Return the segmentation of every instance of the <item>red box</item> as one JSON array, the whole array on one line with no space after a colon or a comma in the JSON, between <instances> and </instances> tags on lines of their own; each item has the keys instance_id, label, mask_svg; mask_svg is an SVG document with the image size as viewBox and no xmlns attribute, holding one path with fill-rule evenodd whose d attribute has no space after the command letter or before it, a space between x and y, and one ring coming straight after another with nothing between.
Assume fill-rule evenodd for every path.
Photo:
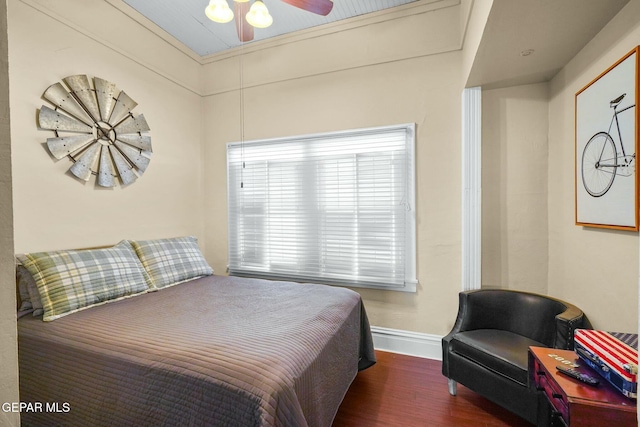
<instances>
[{"instance_id":1,"label":"red box","mask_svg":"<svg viewBox=\"0 0 640 427\"><path fill-rule=\"evenodd\" d=\"M630 398L637 398L638 349L638 335L595 330L577 329L574 334L575 350L579 357L624 395Z\"/></svg>"}]
</instances>

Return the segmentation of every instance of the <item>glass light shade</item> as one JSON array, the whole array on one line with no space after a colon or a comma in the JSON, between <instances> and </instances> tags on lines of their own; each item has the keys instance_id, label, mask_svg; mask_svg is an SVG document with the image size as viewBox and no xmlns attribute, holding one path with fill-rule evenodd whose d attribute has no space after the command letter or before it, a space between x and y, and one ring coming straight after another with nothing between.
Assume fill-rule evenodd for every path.
<instances>
[{"instance_id":1,"label":"glass light shade","mask_svg":"<svg viewBox=\"0 0 640 427\"><path fill-rule=\"evenodd\" d=\"M263 2L259 0L256 0L251 7L249 11L246 16L246 19L248 23L257 28L267 28L273 23L273 19Z\"/></svg>"},{"instance_id":2,"label":"glass light shade","mask_svg":"<svg viewBox=\"0 0 640 427\"><path fill-rule=\"evenodd\" d=\"M205 10L205 13L209 19L215 22L222 23L226 23L231 21L234 17L233 11L230 8L226 0L210 0L209 4Z\"/></svg>"}]
</instances>

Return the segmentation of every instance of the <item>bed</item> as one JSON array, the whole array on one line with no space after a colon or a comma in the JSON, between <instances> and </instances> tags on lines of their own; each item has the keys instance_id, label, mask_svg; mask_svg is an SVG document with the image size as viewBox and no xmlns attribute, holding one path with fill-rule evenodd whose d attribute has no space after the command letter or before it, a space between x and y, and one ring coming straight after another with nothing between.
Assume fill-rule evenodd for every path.
<instances>
[{"instance_id":1,"label":"bed","mask_svg":"<svg viewBox=\"0 0 640 427\"><path fill-rule=\"evenodd\" d=\"M25 315L18 320L21 402L34 403L20 414L24 426L107 426L310 426L327 427L331 425L340 404L357 372L376 363L367 315L359 295L349 289L322 285L271 281L205 274L142 292L136 292L76 309L46 322L40 316ZM38 281L38 288L45 296L47 291ZM42 297L47 319L47 297ZM146 272L153 271L144 263Z\"/></svg>"}]
</instances>

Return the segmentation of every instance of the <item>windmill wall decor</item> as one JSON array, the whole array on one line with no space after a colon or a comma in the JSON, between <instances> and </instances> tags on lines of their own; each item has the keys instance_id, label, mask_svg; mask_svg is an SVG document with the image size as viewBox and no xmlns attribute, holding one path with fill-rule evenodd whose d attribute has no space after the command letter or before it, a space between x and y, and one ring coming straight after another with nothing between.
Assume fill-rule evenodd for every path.
<instances>
[{"instance_id":1,"label":"windmill wall decor","mask_svg":"<svg viewBox=\"0 0 640 427\"><path fill-rule=\"evenodd\" d=\"M92 175L96 175L96 184L102 187L116 187L118 179L123 186L131 184L146 171L152 154L151 139L146 133L151 131L143 115L135 115L131 112L138 104L124 92L118 89L115 84L97 77L93 78L93 88L87 75L75 75L62 79L66 86L59 82L49 86L42 96L52 104L53 109L43 104L38 113L39 128L54 131L55 137L48 138L46 144L52 156L58 159L69 157L73 163L69 170L75 177L88 182Z\"/></svg>"}]
</instances>

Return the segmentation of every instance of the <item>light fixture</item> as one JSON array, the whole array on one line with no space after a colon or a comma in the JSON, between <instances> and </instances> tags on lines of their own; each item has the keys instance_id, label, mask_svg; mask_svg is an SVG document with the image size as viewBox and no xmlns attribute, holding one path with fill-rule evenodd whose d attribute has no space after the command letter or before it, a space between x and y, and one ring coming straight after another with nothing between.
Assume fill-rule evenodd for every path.
<instances>
[{"instance_id":1,"label":"light fixture","mask_svg":"<svg viewBox=\"0 0 640 427\"><path fill-rule=\"evenodd\" d=\"M234 17L233 11L230 8L226 0L210 0L209 4L204 11L208 18L215 22L222 23L226 23L231 21Z\"/></svg>"},{"instance_id":2,"label":"light fixture","mask_svg":"<svg viewBox=\"0 0 640 427\"><path fill-rule=\"evenodd\" d=\"M256 0L251 7L249 11L246 16L247 22L254 27L259 28L267 28L273 23L273 19L265 5L261 0Z\"/></svg>"}]
</instances>

